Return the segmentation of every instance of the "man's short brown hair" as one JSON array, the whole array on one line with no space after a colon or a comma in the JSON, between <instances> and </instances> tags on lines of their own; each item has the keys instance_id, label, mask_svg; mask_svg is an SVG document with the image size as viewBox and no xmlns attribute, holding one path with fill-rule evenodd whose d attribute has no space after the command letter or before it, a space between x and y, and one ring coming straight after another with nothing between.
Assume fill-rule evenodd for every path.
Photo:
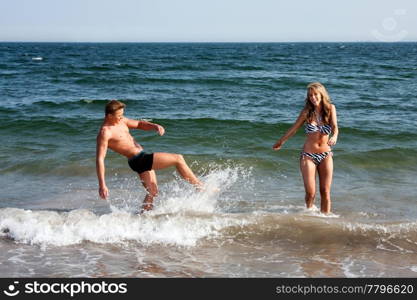
<instances>
[{"instance_id":1,"label":"man's short brown hair","mask_svg":"<svg viewBox=\"0 0 417 300\"><path fill-rule=\"evenodd\" d=\"M110 100L106 105L105 109L105 113L106 115L110 114L114 114L117 110L125 108L126 106L125 104L117 100Z\"/></svg>"}]
</instances>

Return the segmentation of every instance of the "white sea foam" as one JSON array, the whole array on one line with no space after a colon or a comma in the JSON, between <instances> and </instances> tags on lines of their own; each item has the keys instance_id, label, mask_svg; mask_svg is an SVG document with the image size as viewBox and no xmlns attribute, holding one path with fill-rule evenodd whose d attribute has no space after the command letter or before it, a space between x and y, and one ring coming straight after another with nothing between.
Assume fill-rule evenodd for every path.
<instances>
[{"instance_id":1,"label":"white sea foam","mask_svg":"<svg viewBox=\"0 0 417 300\"><path fill-rule=\"evenodd\" d=\"M359 266L355 265L355 262L352 257L346 257L341 263L341 268L345 276L349 278L361 277L361 274L360 274L362 270L358 271L357 268Z\"/></svg>"},{"instance_id":2,"label":"white sea foam","mask_svg":"<svg viewBox=\"0 0 417 300\"><path fill-rule=\"evenodd\" d=\"M311 216L325 218L339 218L340 216L331 212L327 214L322 213L318 207L314 205L310 208L307 208L303 207L303 209L302 213Z\"/></svg>"},{"instance_id":3,"label":"white sea foam","mask_svg":"<svg viewBox=\"0 0 417 300\"><path fill-rule=\"evenodd\" d=\"M242 172L241 168L226 168L219 170L213 171L202 178L204 185L204 191L200 192L186 184L181 180L177 180L168 184L167 188L164 189L170 192L163 192L160 197L160 205L155 209L154 213L174 213L187 211L191 211L205 213L214 213L220 194L226 191L234 184L235 184Z\"/></svg>"},{"instance_id":4,"label":"white sea foam","mask_svg":"<svg viewBox=\"0 0 417 300\"><path fill-rule=\"evenodd\" d=\"M237 180L239 173L238 169L227 169L213 172L204 177L205 189L202 193L197 191L192 187L183 188L177 180L169 186L172 196L166 194L155 210L139 215L129 213L113 207L113 211L109 214L99 215L87 209L78 209L67 212L60 213L53 211L36 211L13 208L0 209L0 230L2 234L22 243L61 246L65 245L78 244L84 241L99 243L122 243L128 241L135 241L145 245L155 243L169 244L183 246L195 246L200 239L213 237L217 235L221 229L229 226L244 225L246 221L234 216L215 213L217 200L221 191L225 190Z\"/></svg>"},{"instance_id":5,"label":"white sea foam","mask_svg":"<svg viewBox=\"0 0 417 300\"><path fill-rule=\"evenodd\" d=\"M78 244L84 241L99 243L122 243L128 241L135 241L145 244L159 243L186 246L194 246L200 238L215 236L223 228L228 226L243 225L243 221L236 218L221 216L204 216L181 214L154 214L134 215L124 212L115 212L99 216L88 210L79 209L66 213L60 213L49 211L33 211L14 208L0 209L0 227L3 236L7 236L19 242L31 244L52 245L60 246Z\"/></svg>"},{"instance_id":6,"label":"white sea foam","mask_svg":"<svg viewBox=\"0 0 417 300\"><path fill-rule=\"evenodd\" d=\"M407 233L411 231L417 231L417 222L411 222L395 224L372 224L360 223L344 222L343 225L343 229L354 232L363 232L361 233L375 232L379 234L379 235L384 234L396 234Z\"/></svg>"}]
</instances>

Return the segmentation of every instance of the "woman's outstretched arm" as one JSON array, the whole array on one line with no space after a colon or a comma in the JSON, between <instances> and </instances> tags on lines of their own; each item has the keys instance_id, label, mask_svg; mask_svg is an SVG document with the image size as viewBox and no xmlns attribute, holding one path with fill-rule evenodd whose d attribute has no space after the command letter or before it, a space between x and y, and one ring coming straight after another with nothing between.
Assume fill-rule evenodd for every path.
<instances>
[{"instance_id":1,"label":"woman's outstretched arm","mask_svg":"<svg viewBox=\"0 0 417 300\"><path fill-rule=\"evenodd\" d=\"M279 150L288 139L294 135L301 126L302 126L306 119L307 114L305 110L302 110L299 116L293 125L273 146L273 150Z\"/></svg>"}]
</instances>

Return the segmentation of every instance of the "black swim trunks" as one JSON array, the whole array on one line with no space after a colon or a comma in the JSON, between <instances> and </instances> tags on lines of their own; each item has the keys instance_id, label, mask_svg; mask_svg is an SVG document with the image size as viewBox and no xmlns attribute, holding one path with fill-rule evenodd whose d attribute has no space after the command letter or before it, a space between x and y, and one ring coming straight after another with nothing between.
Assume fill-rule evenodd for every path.
<instances>
[{"instance_id":1,"label":"black swim trunks","mask_svg":"<svg viewBox=\"0 0 417 300\"><path fill-rule=\"evenodd\" d=\"M153 153L147 153L143 151L141 151L141 152L134 156L128 160L128 163L132 170L140 174L140 173L151 170L152 169L153 159Z\"/></svg>"}]
</instances>

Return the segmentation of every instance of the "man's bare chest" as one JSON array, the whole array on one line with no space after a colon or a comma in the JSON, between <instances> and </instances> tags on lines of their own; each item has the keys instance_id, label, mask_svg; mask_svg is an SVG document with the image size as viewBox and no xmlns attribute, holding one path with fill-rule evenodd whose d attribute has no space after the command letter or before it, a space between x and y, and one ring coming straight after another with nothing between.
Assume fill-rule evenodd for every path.
<instances>
[{"instance_id":1,"label":"man's bare chest","mask_svg":"<svg viewBox=\"0 0 417 300\"><path fill-rule=\"evenodd\" d=\"M131 136L127 127L126 128L120 127L121 128L116 128L112 130L111 139L110 137L110 142L119 143L117 142L130 141L132 138L132 136Z\"/></svg>"}]
</instances>

